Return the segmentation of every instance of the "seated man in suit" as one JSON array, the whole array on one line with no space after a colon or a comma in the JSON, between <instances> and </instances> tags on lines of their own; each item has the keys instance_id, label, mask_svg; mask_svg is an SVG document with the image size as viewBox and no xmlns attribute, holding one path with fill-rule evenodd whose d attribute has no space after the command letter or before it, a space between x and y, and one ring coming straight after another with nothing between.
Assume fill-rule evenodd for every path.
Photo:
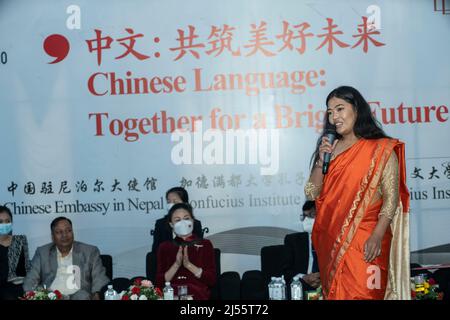
<instances>
[{"instance_id":1,"label":"seated man in suit","mask_svg":"<svg viewBox=\"0 0 450 320\"><path fill-rule=\"evenodd\" d=\"M305 287L306 283L306 291L312 290L320 286L320 274L318 268L317 257L314 248L312 247L311 236L312 231L316 214L315 207L315 202L307 200L304 204L302 208L303 213L301 219L303 226L304 232L308 232L309 239L309 250L308 269L306 274L299 273L298 275L302 281Z\"/></svg>"},{"instance_id":2,"label":"seated man in suit","mask_svg":"<svg viewBox=\"0 0 450 320\"><path fill-rule=\"evenodd\" d=\"M172 240L174 238L174 234L168 220L168 214L161 218L156 221L153 236L152 252L156 253L158 248L161 243L168 240ZM187 192L184 188L180 187L175 187L170 189L166 192L167 210L169 211L171 207L175 204L180 203L189 203L189 197ZM193 234L202 240L203 236L202 226L200 221L194 218L194 227Z\"/></svg>"},{"instance_id":3,"label":"seated man in suit","mask_svg":"<svg viewBox=\"0 0 450 320\"><path fill-rule=\"evenodd\" d=\"M53 242L38 248L31 262L32 266L24 281L23 287L25 292L44 286L53 290L58 290L65 296L73 300L87 300L100 298L99 292L109 281L100 257L100 253L97 247L74 241L74 237L71 220L64 217L58 217L51 222L51 233Z\"/></svg>"}]
</instances>

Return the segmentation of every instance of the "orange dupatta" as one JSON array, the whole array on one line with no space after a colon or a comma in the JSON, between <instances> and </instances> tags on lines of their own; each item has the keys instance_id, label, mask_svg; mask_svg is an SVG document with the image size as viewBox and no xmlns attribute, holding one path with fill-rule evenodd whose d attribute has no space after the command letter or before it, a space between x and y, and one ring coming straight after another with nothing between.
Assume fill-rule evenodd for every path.
<instances>
[{"instance_id":1,"label":"orange dupatta","mask_svg":"<svg viewBox=\"0 0 450 320\"><path fill-rule=\"evenodd\" d=\"M382 200L371 203L381 180L383 170L392 152L396 152L399 163L399 193L400 197L397 211L409 212L409 194L406 184L406 172L404 154L404 144L394 139L383 138L375 140L361 139L350 148L339 155L330 163L329 172L324 178L321 194L316 200L317 214L313 229L312 240L317 253L323 292L326 299L361 299L406 298L409 293L409 234L407 228L407 215L396 214L382 241L382 254L369 264L364 261L363 247L376 225L382 204ZM376 266L380 272L381 279L379 288L368 287L369 266ZM393 235L396 241L392 241L397 247L391 250L391 242ZM400 263L404 268L393 267L392 263ZM399 218L405 227L394 226L394 222L398 225ZM401 245L397 244L398 239L402 239ZM403 232L400 236L396 232ZM394 253L398 257L391 257Z\"/></svg>"}]
</instances>

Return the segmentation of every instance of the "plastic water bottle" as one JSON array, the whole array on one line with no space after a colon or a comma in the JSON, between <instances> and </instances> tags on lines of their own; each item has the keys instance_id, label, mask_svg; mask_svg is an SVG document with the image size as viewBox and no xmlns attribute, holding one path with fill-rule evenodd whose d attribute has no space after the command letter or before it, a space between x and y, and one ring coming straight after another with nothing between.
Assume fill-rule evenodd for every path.
<instances>
[{"instance_id":1,"label":"plastic water bottle","mask_svg":"<svg viewBox=\"0 0 450 320\"><path fill-rule=\"evenodd\" d=\"M301 281L300 281L298 276L296 276L293 279L292 283L291 281L291 300L303 300L303 290Z\"/></svg>"},{"instance_id":2,"label":"plastic water bottle","mask_svg":"<svg viewBox=\"0 0 450 320\"><path fill-rule=\"evenodd\" d=\"M171 287L170 282L165 282L165 286L163 290L164 298L164 300L174 300L174 289Z\"/></svg>"},{"instance_id":3,"label":"plastic water bottle","mask_svg":"<svg viewBox=\"0 0 450 320\"><path fill-rule=\"evenodd\" d=\"M270 300L274 300L274 292L273 294L274 289L275 277L271 277L271 280L268 285L269 297Z\"/></svg>"},{"instance_id":4,"label":"plastic water bottle","mask_svg":"<svg viewBox=\"0 0 450 320\"><path fill-rule=\"evenodd\" d=\"M112 285L108 285L107 290L104 295L104 300L116 300L117 298L117 292L114 290Z\"/></svg>"},{"instance_id":5,"label":"plastic water bottle","mask_svg":"<svg viewBox=\"0 0 450 320\"><path fill-rule=\"evenodd\" d=\"M280 278L276 278L274 283L273 294L273 300L283 300L283 286L282 279Z\"/></svg>"},{"instance_id":6,"label":"plastic water bottle","mask_svg":"<svg viewBox=\"0 0 450 320\"><path fill-rule=\"evenodd\" d=\"M282 300L286 300L286 290L287 290L286 286L286 282L284 278L284 275L282 275L280 279L281 279L282 287Z\"/></svg>"},{"instance_id":7,"label":"plastic water bottle","mask_svg":"<svg viewBox=\"0 0 450 320\"><path fill-rule=\"evenodd\" d=\"M281 293L279 289L279 283L278 278L275 277L273 281L272 288L272 300L281 300L281 296L280 295Z\"/></svg>"}]
</instances>

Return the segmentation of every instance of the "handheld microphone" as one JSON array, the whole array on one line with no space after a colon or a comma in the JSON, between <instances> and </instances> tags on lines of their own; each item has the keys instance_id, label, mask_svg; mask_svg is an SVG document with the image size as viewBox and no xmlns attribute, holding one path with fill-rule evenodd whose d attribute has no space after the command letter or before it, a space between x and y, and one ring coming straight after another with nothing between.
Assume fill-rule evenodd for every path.
<instances>
[{"instance_id":1,"label":"handheld microphone","mask_svg":"<svg viewBox=\"0 0 450 320\"><path fill-rule=\"evenodd\" d=\"M327 174L329 165L331 158L331 153L324 153L324 159L323 163L322 172L324 175ZM324 136L328 138L330 144L333 145L334 142L336 138L336 130L333 128L326 130Z\"/></svg>"}]
</instances>

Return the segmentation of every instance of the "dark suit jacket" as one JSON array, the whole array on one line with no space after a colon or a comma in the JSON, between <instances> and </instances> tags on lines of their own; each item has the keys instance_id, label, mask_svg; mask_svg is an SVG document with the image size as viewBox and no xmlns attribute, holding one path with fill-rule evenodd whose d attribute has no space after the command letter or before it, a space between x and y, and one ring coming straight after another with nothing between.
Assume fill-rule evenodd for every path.
<instances>
[{"instance_id":1,"label":"dark suit jacket","mask_svg":"<svg viewBox=\"0 0 450 320\"><path fill-rule=\"evenodd\" d=\"M309 236L307 232L297 232L285 236L284 243L288 251L287 266L285 273L286 282L289 283L291 282L293 277L299 273L307 274L308 270L309 260ZM312 256L314 260L313 259L313 263L311 273L318 272L317 257L313 248ZM316 289L310 286L302 279L299 280L302 282L304 294L308 291L314 290Z\"/></svg>"},{"instance_id":2,"label":"dark suit jacket","mask_svg":"<svg viewBox=\"0 0 450 320\"><path fill-rule=\"evenodd\" d=\"M285 236L284 243L288 250L288 267L285 273L288 280L291 280L293 276L299 273L308 274L309 256L309 237L307 232L297 232ZM318 272L317 258L313 247L313 252L312 254L313 258L312 273Z\"/></svg>"},{"instance_id":3,"label":"dark suit jacket","mask_svg":"<svg viewBox=\"0 0 450 320\"><path fill-rule=\"evenodd\" d=\"M159 219L155 222L155 226L153 236L152 252L156 254L159 246L162 242L173 239L173 235L172 230L167 219L167 215ZM202 239L203 237L203 233L202 226L200 221L194 218L194 223L193 234Z\"/></svg>"},{"instance_id":4,"label":"dark suit jacket","mask_svg":"<svg viewBox=\"0 0 450 320\"><path fill-rule=\"evenodd\" d=\"M100 253L97 247L74 241L72 253L73 265L80 267L80 289L70 298L76 300L90 299L92 293L99 292L109 281L100 257ZM25 279L23 285L24 291L34 290L38 286L46 285L49 289L55 278L58 266L56 246L52 243L38 247L31 263L32 266Z\"/></svg>"}]
</instances>

